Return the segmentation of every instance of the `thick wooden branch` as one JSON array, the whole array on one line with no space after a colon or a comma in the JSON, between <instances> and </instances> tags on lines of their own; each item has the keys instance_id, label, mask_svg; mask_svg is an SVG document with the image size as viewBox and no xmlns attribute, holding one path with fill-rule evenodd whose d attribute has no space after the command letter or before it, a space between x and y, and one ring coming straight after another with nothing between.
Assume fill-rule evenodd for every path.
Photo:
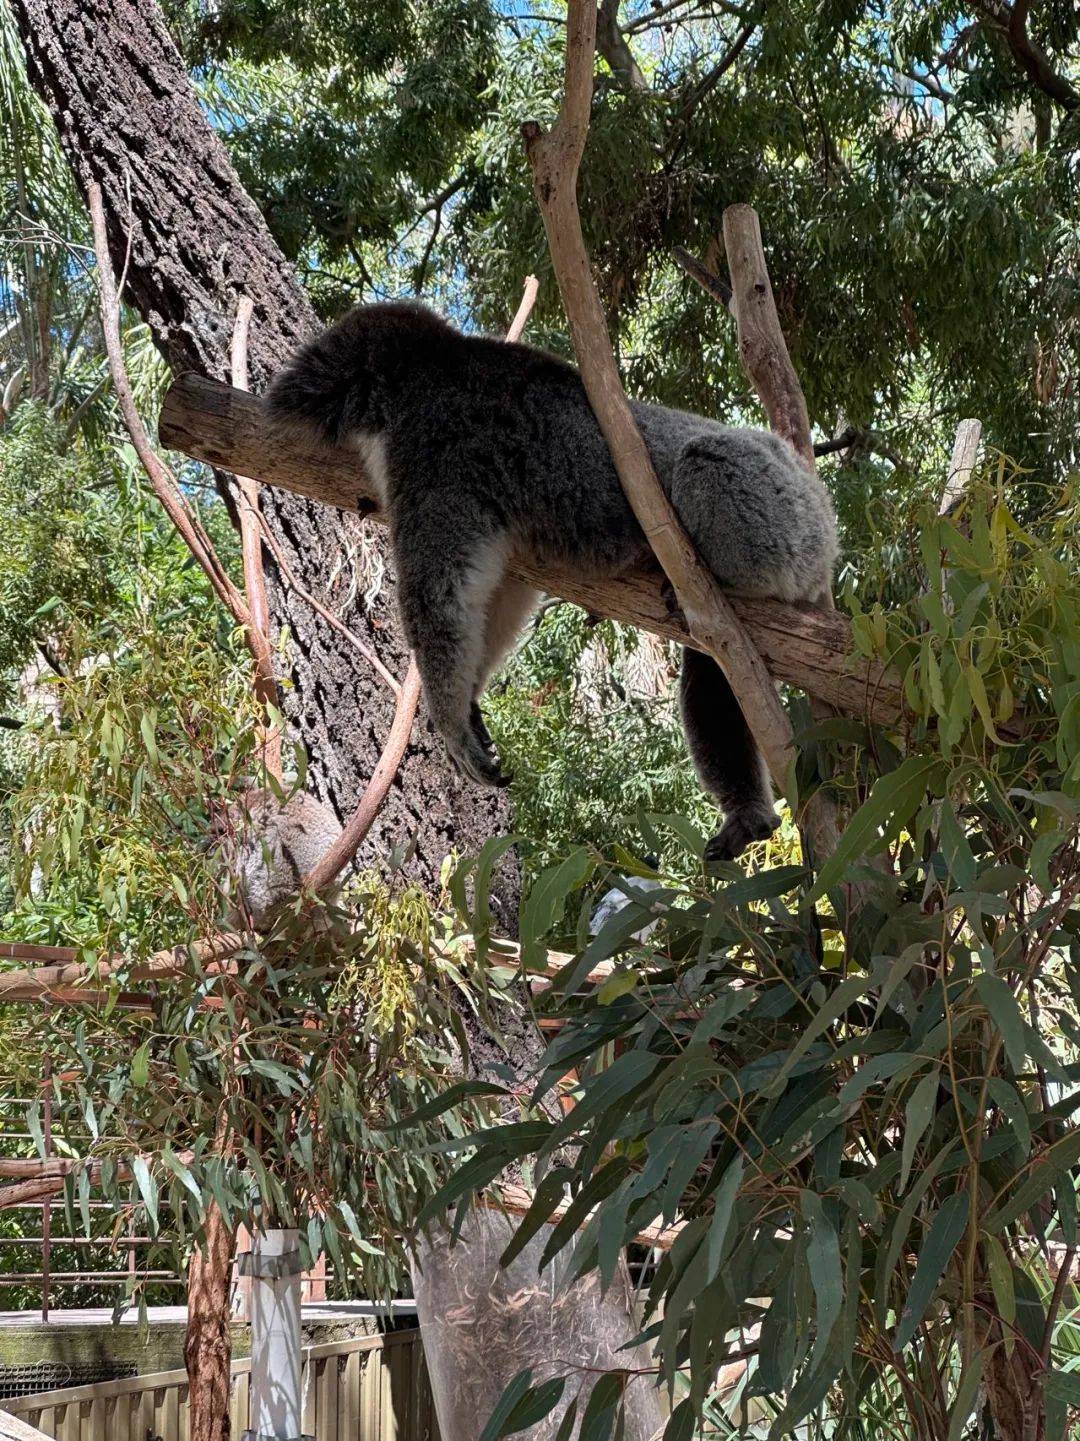
<instances>
[{"instance_id":1,"label":"thick wooden branch","mask_svg":"<svg viewBox=\"0 0 1080 1441\"><path fill-rule=\"evenodd\" d=\"M738 327L741 359L769 416L771 427L791 445L812 472L816 467L805 397L793 367L779 321L765 259L758 216L751 206L741 204L728 207L723 215L723 233L733 291L733 308Z\"/></svg>"},{"instance_id":2,"label":"thick wooden branch","mask_svg":"<svg viewBox=\"0 0 1080 1441\"><path fill-rule=\"evenodd\" d=\"M378 518L375 487L364 473L358 455L344 448L315 449L309 442L273 430L259 401L246 393L190 372L180 377L167 394L160 418L161 443L216 467L238 473L343 510L363 509ZM897 725L904 715L899 678L882 665L853 656L850 628L845 618L826 611L803 610L780 602L729 597L729 602L775 679L791 684L844 713L884 725ZM635 571L617 579L595 580L564 570L543 570L519 560L513 568L522 579L595 613L628 623L677 642L701 648L689 634L682 616L664 601L659 571Z\"/></svg>"}]
</instances>

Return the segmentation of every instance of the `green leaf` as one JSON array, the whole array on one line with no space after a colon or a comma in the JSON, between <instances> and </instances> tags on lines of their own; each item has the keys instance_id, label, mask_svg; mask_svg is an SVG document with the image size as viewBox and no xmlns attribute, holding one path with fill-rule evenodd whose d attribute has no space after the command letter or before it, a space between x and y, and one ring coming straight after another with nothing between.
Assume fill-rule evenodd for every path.
<instances>
[{"instance_id":1,"label":"green leaf","mask_svg":"<svg viewBox=\"0 0 1080 1441\"><path fill-rule=\"evenodd\" d=\"M984 1235L982 1239L986 1250L987 1264L996 1307L999 1314L1008 1327L1014 1326L1016 1318L1016 1299L1012 1267L1000 1241L996 1236Z\"/></svg>"},{"instance_id":2,"label":"green leaf","mask_svg":"<svg viewBox=\"0 0 1080 1441\"><path fill-rule=\"evenodd\" d=\"M881 832L887 838L895 833L916 811L934 774L940 766L939 758L930 756L913 756L904 761L897 769L877 779L867 800L849 821L833 854L822 867L807 900L811 904L843 879L848 866L872 852Z\"/></svg>"},{"instance_id":3,"label":"green leaf","mask_svg":"<svg viewBox=\"0 0 1080 1441\"><path fill-rule=\"evenodd\" d=\"M133 1085L140 1089L145 1087L149 1080L149 1068L150 1042L146 1040L136 1051L133 1057L131 1067L131 1080Z\"/></svg>"},{"instance_id":4,"label":"green leaf","mask_svg":"<svg viewBox=\"0 0 1080 1441\"><path fill-rule=\"evenodd\" d=\"M986 1354L986 1350L976 1350L962 1375L951 1414L947 1441L962 1441L966 1424L975 1406L977 1394L982 1375Z\"/></svg>"},{"instance_id":5,"label":"green leaf","mask_svg":"<svg viewBox=\"0 0 1080 1441\"><path fill-rule=\"evenodd\" d=\"M946 1199L935 1216L923 1243L916 1269L894 1342L895 1351L902 1351L915 1334L948 1263L967 1227L970 1216L970 1200L962 1191Z\"/></svg>"},{"instance_id":6,"label":"green leaf","mask_svg":"<svg viewBox=\"0 0 1080 1441\"><path fill-rule=\"evenodd\" d=\"M1008 984L1000 977L984 971L975 979L974 988L1001 1034L1010 1063L1015 1073L1022 1074L1025 1069L1027 1056L1027 1038L1023 1019L1015 996Z\"/></svg>"},{"instance_id":7,"label":"green leaf","mask_svg":"<svg viewBox=\"0 0 1080 1441\"><path fill-rule=\"evenodd\" d=\"M1057 1179L1080 1160L1080 1130L1075 1130L1048 1147L1038 1162L1013 1193L1011 1197L985 1219L985 1228L991 1232L996 1232L1012 1222L1029 1209L1048 1190L1056 1183Z\"/></svg>"},{"instance_id":8,"label":"green leaf","mask_svg":"<svg viewBox=\"0 0 1080 1441\"><path fill-rule=\"evenodd\" d=\"M152 1234L156 1234L159 1228L158 1211L158 1190L157 1183L144 1157L135 1155L131 1163L131 1168L148 1214Z\"/></svg>"},{"instance_id":9,"label":"green leaf","mask_svg":"<svg viewBox=\"0 0 1080 1441\"><path fill-rule=\"evenodd\" d=\"M522 965L527 970L543 967L547 947L543 940L562 919L569 895L580 887L592 872L594 863L586 847L579 847L558 864L542 871L528 891L521 908L520 931Z\"/></svg>"},{"instance_id":10,"label":"green leaf","mask_svg":"<svg viewBox=\"0 0 1080 1441\"><path fill-rule=\"evenodd\" d=\"M809 1367L811 1373L816 1371L826 1353L833 1329L840 1314L843 1300L843 1270L837 1233L817 1194L806 1190L801 1193L802 1211L810 1226L810 1232L806 1247L806 1255L817 1306L815 1343Z\"/></svg>"},{"instance_id":11,"label":"green leaf","mask_svg":"<svg viewBox=\"0 0 1080 1441\"><path fill-rule=\"evenodd\" d=\"M639 979L637 971L630 969L614 971L602 984L597 994L597 1000L600 1005L609 1005L631 991L637 986Z\"/></svg>"},{"instance_id":12,"label":"green leaf","mask_svg":"<svg viewBox=\"0 0 1080 1441\"><path fill-rule=\"evenodd\" d=\"M514 1409L530 1392L532 1373L531 1369L526 1369L515 1376L504 1389L480 1436L479 1441L498 1441L502 1437L509 1434L505 1428Z\"/></svg>"},{"instance_id":13,"label":"green leaf","mask_svg":"<svg viewBox=\"0 0 1080 1441\"><path fill-rule=\"evenodd\" d=\"M902 1152L902 1167L897 1189L900 1195L905 1191L916 1149L934 1114L934 1108L940 1082L938 1069L934 1068L919 1081L908 1100L905 1111L905 1122Z\"/></svg>"},{"instance_id":14,"label":"green leaf","mask_svg":"<svg viewBox=\"0 0 1080 1441\"><path fill-rule=\"evenodd\" d=\"M794 1067L810 1048L848 1009L853 1003L864 995L870 986L870 978L862 976L855 976L841 982L814 1015L784 1062L775 1078L766 1089L767 1095L779 1095L788 1076Z\"/></svg>"}]
</instances>

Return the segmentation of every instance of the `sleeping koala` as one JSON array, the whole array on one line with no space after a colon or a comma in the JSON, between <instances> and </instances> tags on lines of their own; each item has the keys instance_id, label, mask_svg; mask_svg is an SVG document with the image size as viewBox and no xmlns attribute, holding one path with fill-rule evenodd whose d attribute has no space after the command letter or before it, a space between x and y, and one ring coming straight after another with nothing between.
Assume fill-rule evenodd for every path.
<instances>
[{"instance_id":1,"label":"sleeping koala","mask_svg":"<svg viewBox=\"0 0 1080 1441\"><path fill-rule=\"evenodd\" d=\"M647 561L651 548L630 508L577 370L559 359L526 345L464 335L419 303L361 306L300 351L273 383L265 402L276 422L355 449L389 517L405 634L418 660L429 710L457 766L480 783L506 784L477 700L536 602L537 592L508 572L513 555L594 577L616 576ZM829 591L837 550L835 514L824 486L783 441L768 432L728 427L689 413L637 402L632 407L661 482L704 561L723 586L743 595L819 604ZM710 657L684 649L680 706L689 748L702 782L723 806L726 822L707 847L707 859L730 859L777 826L767 771L724 674Z\"/></svg>"}]
</instances>

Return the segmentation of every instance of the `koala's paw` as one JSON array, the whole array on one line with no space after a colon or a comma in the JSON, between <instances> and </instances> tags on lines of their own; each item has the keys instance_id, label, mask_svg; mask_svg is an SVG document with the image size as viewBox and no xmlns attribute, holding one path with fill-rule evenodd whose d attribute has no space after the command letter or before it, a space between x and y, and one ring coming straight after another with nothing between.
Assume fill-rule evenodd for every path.
<instances>
[{"instance_id":1,"label":"koala's paw","mask_svg":"<svg viewBox=\"0 0 1080 1441\"><path fill-rule=\"evenodd\" d=\"M768 838L779 826L779 817L771 810L754 807L743 810L734 811L728 815L720 832L709 840L704 851L705 864L734 860L751 844Z\"/></svg>"},{"instance_id":2,"label":"koala's paw","mask_svg":"<svg viewBox=\"0 0 1080 1441\"><path fill-rule=\"evenodd\" d=\"M488 751L494 751L494 743L488 730L478 703L473 701L470 711L470 723L474 734L484 749Z\"/></svg>"},{"instance_id":3,"label":"koala's paw","mask_svg":"<svg viewBox=\"0 0 1080 1441\"><path fill-rule=\"evenodd\" d=\"M486 744L478 732L473 722L468 731L455 742L448 741L448 748L451 758L459 771L479 784L499 788L509 786L513 777L502 770L498 756L488 736ZM486 727L482 728L486 736Z\"/></svg>"}]
</instances>

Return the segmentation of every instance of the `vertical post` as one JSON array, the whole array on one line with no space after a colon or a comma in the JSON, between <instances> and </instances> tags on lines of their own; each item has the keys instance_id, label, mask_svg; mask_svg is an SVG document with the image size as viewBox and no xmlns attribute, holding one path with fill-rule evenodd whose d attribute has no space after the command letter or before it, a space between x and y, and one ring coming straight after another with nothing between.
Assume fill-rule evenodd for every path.
<instances>
[{"instance_id":1,"label":"vertical post","mask_svg":"<svg viewBox=\"0 0 1080 1441\"><path fill-rule=\"evenodd\" d=\"M48 1323L50 1316L51 1231L52 1197L46 1194L42 1202L42 1293L41 1316L43 1324ZM45 1158L49 1158L52 1153L52 1057L47 1055L44 1060L43 1134Z\"/></svg>"},{"instance_id":2,"label":"vertical post","mask_svg":"<svg viewBox=\"0 0 1080 1441\"><path fill-rule=\"evenodd\" d=\"M301 1434L301 1267L298 1231L292 1230L271 1230L253 1236L251 1252L240 1258L241 1273L251 1277L251 1339L250 1430L245 1433L245 1441L305 1441Z\"/></svg>"}]
</instances>

